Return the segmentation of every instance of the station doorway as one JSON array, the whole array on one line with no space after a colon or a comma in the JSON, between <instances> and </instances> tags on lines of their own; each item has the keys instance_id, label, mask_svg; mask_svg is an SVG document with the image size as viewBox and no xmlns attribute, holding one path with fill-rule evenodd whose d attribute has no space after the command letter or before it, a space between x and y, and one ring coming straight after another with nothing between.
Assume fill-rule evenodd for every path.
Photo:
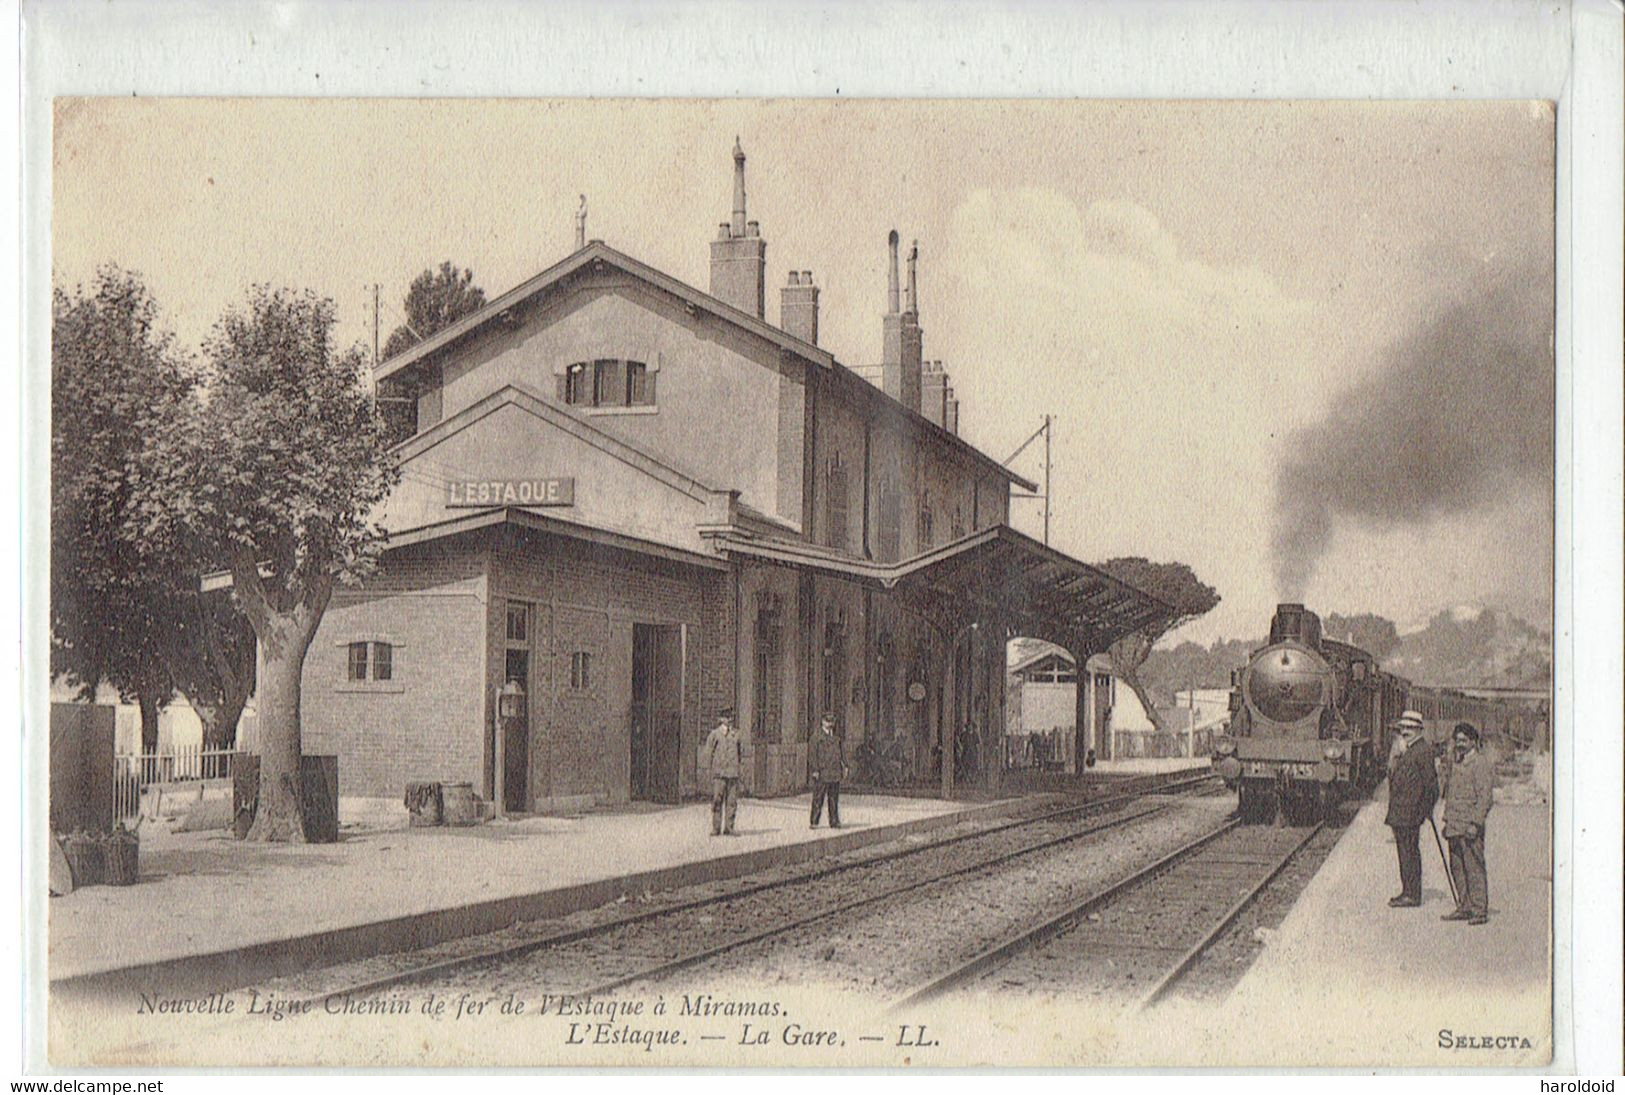
<instances>
[{"instance_id":1,"label":"station doorway","mask_svg":"<svg viewBox=\"0 0 1625 1095\"><path fill-rule=\"evenodd\" d=\"M631 672L630 795L631 799L676 804L679 800L679 780L683 637L681 625L634 624Z\"/></svg>"}]
</instances>

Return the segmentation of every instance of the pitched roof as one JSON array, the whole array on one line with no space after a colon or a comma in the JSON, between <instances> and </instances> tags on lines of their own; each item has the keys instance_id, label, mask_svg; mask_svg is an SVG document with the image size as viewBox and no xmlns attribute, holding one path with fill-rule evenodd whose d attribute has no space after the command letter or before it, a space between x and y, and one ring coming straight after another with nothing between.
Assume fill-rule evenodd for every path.
<instances>
[{"instance_id":1,"label":"pitched roof","mask_svg":"<svg viewBox=\"0 0 1625 1095\"><path fill-rule=\"evenodd\" d=\"M833 355L716 298L663 273L595 239L557 263L490 301L487 305L381 363L375 375L378 380L386 379L414 366L580 270L597 263L608 265L649 283L695 307L710 312L825 369L836 364Z\"/></svg>"},{"instance_id":2,"label":"pitched roof","mask_svg":"<svg viewBox=\"0 0 1625 1095\"><path fill-rule=\"evenodd\" d=\"M578 272L596 264L613 267L683 301L690 308L706 311L804 360L851 379L872 408L901 417L986 467L1029 491L1037 491L1038 486L913 409L907 408L836 360L832 354L723 301L595 240L491 301L487 305L381 363L374 373L378 382L409 371Z\"/></svg>"}]
</instances>

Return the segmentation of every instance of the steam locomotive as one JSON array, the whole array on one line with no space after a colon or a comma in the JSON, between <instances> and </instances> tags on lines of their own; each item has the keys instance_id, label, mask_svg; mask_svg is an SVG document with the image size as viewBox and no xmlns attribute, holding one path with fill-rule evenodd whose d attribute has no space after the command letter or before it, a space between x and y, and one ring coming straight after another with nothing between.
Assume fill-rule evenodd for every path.
<instances>
[{"instance_id":1,"label":"steam locomotive","mask_svg":"<svg viewBox=\"0 0 1625 1095\"><path fill-rule=\"evenodd\" d=\"M1468 696L1455 690L1418 686L1381 668L1370 654L1356 646L1322 637L1320 618L1301 604L1284 603L1277 606L1266 646L1252 653L1248 665L1232 673L1229 728L1214 744L1213 766L1228 787L1239 791L1239 810L1244 820L1269 821L1279 815L1295 825L1329 815L1339 801L1370 792L1385 776L1392 743L1390 725L1407 708L1422 713L1427 738L1441 744L1457 721L1471 721L1485 734L1520 746L1524 714L1501 702Z\"/></svg>"}]
</instances>

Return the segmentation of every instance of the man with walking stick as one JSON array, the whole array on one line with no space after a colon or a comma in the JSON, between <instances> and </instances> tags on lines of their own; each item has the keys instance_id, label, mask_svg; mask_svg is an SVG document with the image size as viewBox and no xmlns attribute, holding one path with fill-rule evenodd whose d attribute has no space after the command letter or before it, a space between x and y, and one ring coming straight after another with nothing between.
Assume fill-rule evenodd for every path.
<instances>
[{"instance_id":1,"label":"man with walking stick","mask_svg":"<svg viewBox=\"0 0 1625 1095\"><path fill-rule=\"evenodd\" d=\"M1416 907L1421 904L1422 876L1419 831L1424 820L1430 821L1439 790L1432 745L1423 736L1423 723L1419 712L1406 710L1394 725L1404 748L1390 765L1388 808L1385 823L1393 830L1401 883L1401 892L1388 901L1391 908Z\"/></svg>"},{"instance_id":2,"label":"man with walking stick","mask_svg":"<svg viewBox=\"0 0 1625 1095\"><path fill-rule=\"evenodd\" d=\"M1487 924L1488 894L1485 849L1485 822L1493 801L1494 772L1491 763L1480 748L1480 731L1469 722L1456 723L1453 735L1455 758L1448 779L1445 799L1444 834L1450 845L1450 872L1457 897L1457 909L1441 918L1448 921L1466 921L1470 926Z\"/></svg>"}]
</instances>

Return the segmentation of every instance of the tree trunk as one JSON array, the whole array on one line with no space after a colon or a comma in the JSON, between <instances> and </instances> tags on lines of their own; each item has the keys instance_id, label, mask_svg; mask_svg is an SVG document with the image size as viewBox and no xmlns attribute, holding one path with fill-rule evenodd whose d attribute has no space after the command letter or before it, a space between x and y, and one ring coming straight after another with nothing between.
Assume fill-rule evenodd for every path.
<instances>
[{"instance_id":1,"label":"tree trunk","mask_svg":"<svg viewBox=\"0 0 1625 1095\"><path fill-rule=\"evenodd\" d=\"M1141 632L1133 632L1112 644L1109 651L1115 675L1128 685L1138 699L1156 733L1164 732L1166 724L1140 679L1138 671L1148 657L1154 640Z\"/></svg>"},{"instance_id":2,"label":"tree trunk","mask_svg":"<svg viewBox=\"0 0 1625 1095\"><path fill-rule=\"evenodd\" d=\"M1120 679L1127 684L1139 700L1156 733L1160 734L1166 731L1166 721L1155 705L1147 690L1141 682L1137 670L1126 673L1119 673Z\"/></svg>"},{"instance_id":3,"label":"tree trunk","mask_svg":"<svg viewBox=\"0 0 1625 1095\"><path fill-rule=\"evenodd\" d=\"M158 751L159 739L159 714L160 706L157 696L149 690L144 690L137 695L141 721L141 752L145 755L152 755Z\"/></svg>"},{"instance_id":4,"label":"tree trunk","mask_svg":"<svg viewBox=\"0 0 1625 1095\"><path fill-rule=\"evenodd\" d=\"M260 681L259 718L260 785L258 811L246 839L254 842L306 842L301 793L301 758L300 695L303 663L322 612L300 604L288 613L264 612L256 626L264 654L263 676Z\"/></svg>"}]
</instances>

